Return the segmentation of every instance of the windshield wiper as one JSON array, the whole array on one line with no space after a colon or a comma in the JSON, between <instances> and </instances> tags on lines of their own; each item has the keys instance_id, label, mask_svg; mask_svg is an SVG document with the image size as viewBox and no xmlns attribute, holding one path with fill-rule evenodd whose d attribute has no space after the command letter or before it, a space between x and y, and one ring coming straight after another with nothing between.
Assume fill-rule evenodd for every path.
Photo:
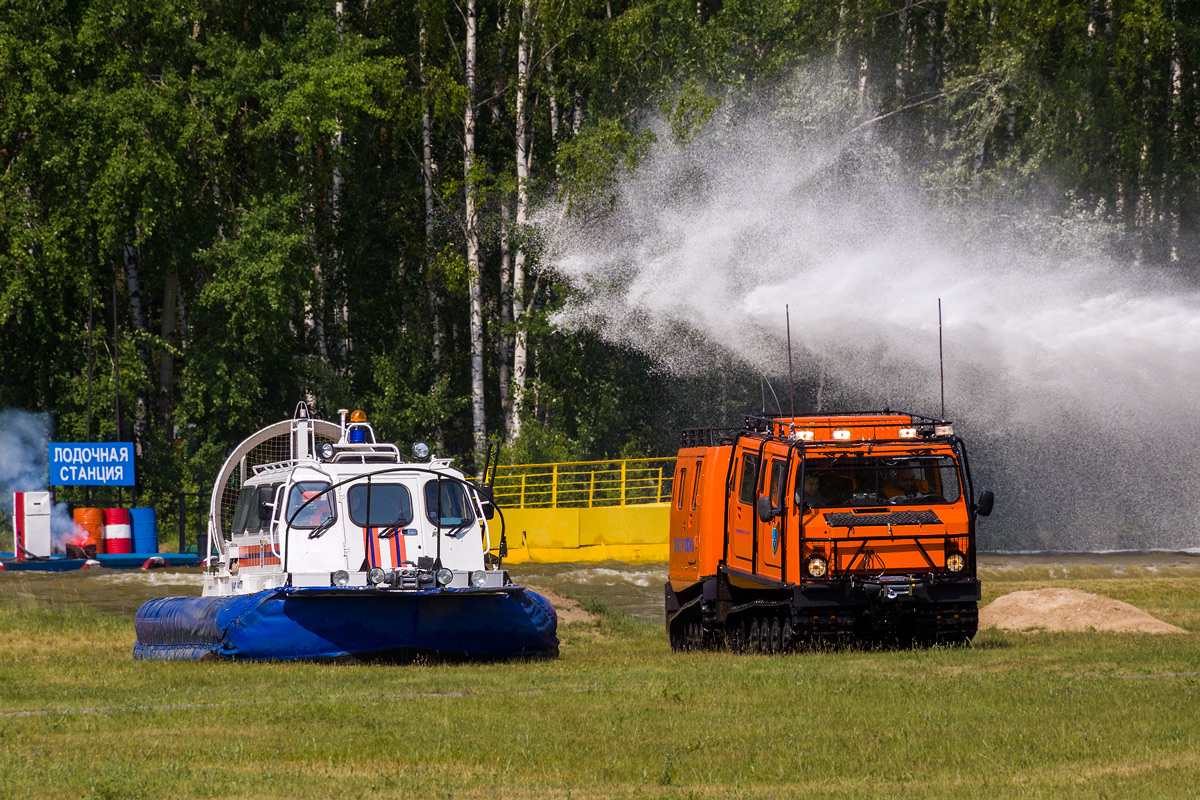
<instances>
[{"instance_id":1,"label":"windshield wiper","mask_svg":"<svg viewBox=\"0 0 1200 800\"><path fill-rule=\"evenodd\" d=\"M316 526L308 535L308 539L315 539L320 537L331 528L335 520L335 517L331 517Z\"/></svg>"}]
</instances>

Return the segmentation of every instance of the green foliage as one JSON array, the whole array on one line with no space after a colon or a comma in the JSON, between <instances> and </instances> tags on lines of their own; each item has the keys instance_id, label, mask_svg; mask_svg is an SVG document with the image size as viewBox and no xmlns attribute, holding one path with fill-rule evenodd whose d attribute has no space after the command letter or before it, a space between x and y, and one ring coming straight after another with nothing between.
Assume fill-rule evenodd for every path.
<instances>
[{"instance_id":1,"label":"green foliage","mask_svg":"<svg viewBox=\"0 0 1200 800\"><path fill-rule=\"evenodd\" d=\"M92 436L138 440L144 460L142 491L166 499L171 482L199 483L237 439L311 397L322 411L369 403L391 436L441 439L449 455L471 449L469 331L464 232L463 113L467 104L463 15L446 0L333 5L323 0L206 3L189 0L12 0L0 7L0 404L54 412L59 431L81 438L88 428L87 311L93 297ZM1184 3L1126 2L1103 4L962 0L946 3L722 0L571 0L533 6L527 116L533 197L565 199L571 212L603 216L620 181L637 169L655 140L649 118L661 113L678 147L687 147L699 130L761 103L768 87L779 126L804 129L823 117L837 120L832 135L881 133L903 165L952 204L967 193L1001 202L1034 198L1072 218L1088 217L1087 235L1119 242L1148 262L1195 267L1200 249L1200 16ZM546 320L565 292L545 268L536 230L514 225L518 6L481 4L474 174L482 230L488 424L502 436L501 358L511 375L517 325L502 293L517 248L526 254L522 322L530 350L522 440L509 443L511 459L670 454L678 424L723 424L748 392L727 374L686 382L655 374L646 359L612 349L594 336L555 330ZM427 214L423 168L423 112L429 120L432 211ZM120 341L122 431L115 422L114 340Z\"/></svg>"},{"instance_id":2,"label":"green foliage","mask_svg":"<svg viewBox=\"0 0 1200 800\"><path fill-rule=\"evenodd\" d=\"M664 108L673 136L680 145L685 145L708 121L720 105L720 100L707 95L697 81L691 80L684 84L672 104Z\"/></svg>"},{"instance_id":3,"label":"green foliage","mask_svg":"<svg viewBox=\"0 0 1200 800\"><path fill-rule=\"evenodd\" d=\"M557 162L564 179L561 190L573 211L576 207L597 205L604 206L611 204L612 190L626 170L635 169L657 139L649 129L632 132L615 119L603 118L558 148Z\"/></svg>"}]
</instances>

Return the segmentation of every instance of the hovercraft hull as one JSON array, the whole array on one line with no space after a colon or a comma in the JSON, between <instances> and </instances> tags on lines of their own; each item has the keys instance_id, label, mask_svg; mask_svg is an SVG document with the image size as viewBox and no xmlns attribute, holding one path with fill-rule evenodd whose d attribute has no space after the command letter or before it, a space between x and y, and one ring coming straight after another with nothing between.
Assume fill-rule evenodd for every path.
<instances>
[{"instance_id":1,"label":"hovercraft hull","mask_svg":"<svg viewBox=\"0 0 1200 800\"><path fill-rule=\"evenodd\" d=\"M136 614L134 658L150 660L193 660L217 658L258 661L283 660L405 660L422 655L484 659L557 656L556 615L552 605L539 594L518 588L501 592L447 589L411 592L382 592L370 589L336 588L281 588L231 597L172 597L147 601Z\"/></svg>"}]
</instances>

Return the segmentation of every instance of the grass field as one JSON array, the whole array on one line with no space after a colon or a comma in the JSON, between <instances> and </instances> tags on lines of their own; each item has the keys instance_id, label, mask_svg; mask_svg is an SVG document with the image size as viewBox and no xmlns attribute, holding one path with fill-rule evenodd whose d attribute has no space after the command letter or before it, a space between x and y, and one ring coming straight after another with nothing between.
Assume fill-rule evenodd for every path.
<instances>
[{"instance_id":1,"label":"grass field","mask_svg":"<svg viewBox=\"0 0 1200 800\"><path fill-rule=\"evenodd\" d=\"M611 614L561 628L562 658L549 662L459 665L368 665L133 662L132 617L31 603L0 587L0 797L288 798L393 797L529 798L1044 797L1200 797L1200 581L1191 576L1060 579L1011 573L985 582L986 600L1009 591L1052 585L1083 589L1121 599L1192 632L1186 635L981 633L971 647L933 650L820 652L774 657L671 653L662 627Z\"/></svg>"}]
</instances>

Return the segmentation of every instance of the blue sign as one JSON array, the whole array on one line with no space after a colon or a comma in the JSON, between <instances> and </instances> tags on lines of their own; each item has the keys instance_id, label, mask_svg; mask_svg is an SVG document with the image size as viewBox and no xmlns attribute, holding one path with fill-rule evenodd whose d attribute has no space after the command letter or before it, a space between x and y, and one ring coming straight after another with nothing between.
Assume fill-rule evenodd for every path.
<instances>
[{"instance_id":1,"label":"blue sign","mask_svg":"<svg viewBox=\"0 0 1200 800\"><path fill-rule=\"evenodd\" d=\"M49 484L61 486L77 485L100 486L133 486L135 482L133 444L128 442L106 443L51 443L49 445Z\"/></svg>"}]
</instances>

